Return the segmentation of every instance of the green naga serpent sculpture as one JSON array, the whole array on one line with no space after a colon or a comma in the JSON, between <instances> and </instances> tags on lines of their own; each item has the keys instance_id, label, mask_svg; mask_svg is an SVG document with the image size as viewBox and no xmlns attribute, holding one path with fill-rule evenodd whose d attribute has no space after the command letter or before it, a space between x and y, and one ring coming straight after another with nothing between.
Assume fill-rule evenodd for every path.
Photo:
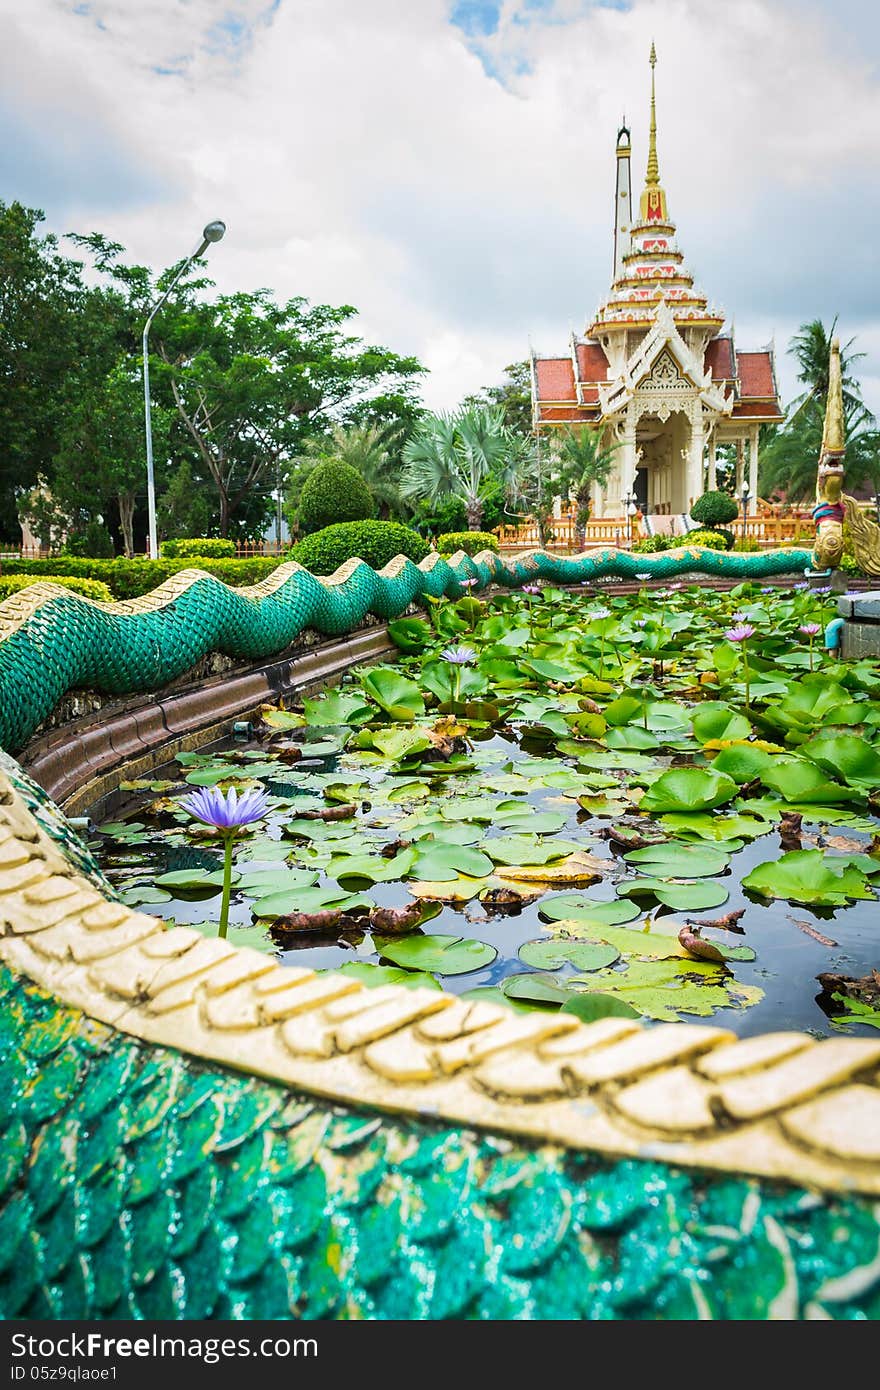
<instances>
[{"instance_id":1,"label":"green naga serpent sculpture","mask_svg":"<svg viewBox=\"0 0 880 1390\"><path fill-rule=\"evenodd\" d=\"M287 564L255 589L236 591L197 571L185 572L140 601L102 605L39 584L0 606L0 851L0 1087L0 1313L7 1318L868 1318L880 1315L880 1042L781 1033L739 1042L721 1028L525 1015L420 989L368 988L347 977L300 970L132 911L121 903L63 817L12 758L69 689L87 687L115 694L154 690L189 670L210 650L256 661L284 649L304 627L341 635L369 613L391 618L421 595L458 594L463 578L515 587L537 576L562 584L645 571L667 580L688 572L754 579L806 568L809 551L724 554L685 548L651 557L601 550L567 560L538 552L505 562L495 555L394 562L379 574L356 560L325 581Z\"/></svg>"}]
</instances>

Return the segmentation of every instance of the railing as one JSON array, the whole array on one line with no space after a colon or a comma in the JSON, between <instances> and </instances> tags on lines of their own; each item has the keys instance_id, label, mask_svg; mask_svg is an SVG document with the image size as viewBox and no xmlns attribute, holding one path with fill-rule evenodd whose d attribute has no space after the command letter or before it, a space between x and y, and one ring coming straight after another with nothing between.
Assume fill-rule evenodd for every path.
<instances>
[{"instance_id":1,"label":"railing","mask_svg":"<svg viewBox=\"0 0 880 1390\"><path fill-rule=\"evenodd\" d=\"M541 541L539 529L536 523L528 521L519 526L504 526L497 531L500 547L505 550L542 548L569 552L596 545L609 545L621 549L630 549L632 535L636 539L645 534L645 529L637 524L629 531L624 517L589 520L583 531L583 542L571 515L549 519L544 528L545 540ZM810 515L755 515L747 516L745 523L739 518L728 526L738 540L745 537L768 549L800 543L811 543L815 533ZM681 544L686 544L686 535L677 537Z\"/></svg>"}]
</instances>

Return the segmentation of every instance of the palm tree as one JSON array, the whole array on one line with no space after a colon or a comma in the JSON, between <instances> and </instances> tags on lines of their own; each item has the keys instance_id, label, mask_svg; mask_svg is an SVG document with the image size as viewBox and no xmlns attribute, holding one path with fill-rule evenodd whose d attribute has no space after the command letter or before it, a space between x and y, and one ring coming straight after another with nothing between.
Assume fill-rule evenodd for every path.
<instances>
[{"instance_id":1,"label":"palm tree","mask_svg":"<svg viewBox=\"0 0 880 1390\"><path fill-rule=\"evenodd\" d=\"M789 343L788 352L798 363L798 379L806 389L789 405L789 419L793 419L795 414L810 401L820 400L823 406L827 398L830 351L837 324L836 315L827 331L820 319L803 324ZM852 337L841 348L841 365L844 406L855 418L862 413L868 413L861 396L859 383L852 373L852 364L865 357L865 353L851 351L856 338Z\"/></svg>"},{"instance_id":2,"label":"palm tree","mask_svg":"<svg viewBox=\"0 0 880 1390\"><path fill-rule=\"evenodd\" d=\"M592 488L594 483L605 484L611 470L614 453L620 446L616 444L602 448L600 433L594 430L565 428L556 436L557 456L558 461L556 479L556 484L559 495L572 498L577 505L577 526L582 529L589 517Z\"/></svg>"},{"instance_id":3,"label":"palm tree","mask_svg":"<svg viewBox=\"0 0 880 1390\"><path fill-rule=\"evenodd\" d=\"M399 469L394 457L394 436L397 422L382 425L370 424L337 425L329 436L308 440L305 452L323 458L333 458L349 464L361 474L376 502L378 516L384 519L402 512Z\"/></svg>"},{"instance_id":4,"label":"palm tree","mask_svg":"<svg viewBox=\"0 0 880 1390\"><path fill-rule=\"evenodd\" d=\"M790 501L806 501L814 496L827 397L830 348L837 324L836 317L828 330L819 319L803 324L790 342L788 350L799 366L798 379L806 389L789 404L785 422L767 439L761 454L760 492L766 497L783 491ZM862 400L859 383L852 371L852 365L866 355L852 350L855 339L851 337L841 350L844 411L847 441L846 452L846 470L849 487L857 487L868 480L876 487L880 482L880 438L875 419Z\"/></svg>"},{"instance_id":5,"label":"palm tree","mask_svg":"<svg viewBox=\"0 0 880 1390\"><path fill-rule=\"evenodd\" d=\"M449 493L464 500L469 530L480 530L483 514L482 494L491 476L500 476L504 482L510 481L515 465L513 441L505 427L502 409L477 407L463 408L455 413L428 416L403 448L404 468L401 483L401 494L406 499L436 501Z\"/></svg>"}]
</instances>

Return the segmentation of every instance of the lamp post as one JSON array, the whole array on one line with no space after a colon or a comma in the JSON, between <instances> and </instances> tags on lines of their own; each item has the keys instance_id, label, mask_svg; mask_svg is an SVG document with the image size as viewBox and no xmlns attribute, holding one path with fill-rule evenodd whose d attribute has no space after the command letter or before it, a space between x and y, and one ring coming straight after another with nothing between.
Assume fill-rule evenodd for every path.
<instances>
[{"instance_id":1,"label":"lamp post","mask_svg":"<svg viewBox=\"0 0 880 1390\"><path fill-rule=\"evenodd\" d=\"M624 499L626 523L626 534L627 548L631 548L632 542L632 519L635 509L635 498L632 492L628 491Z\"/></svg>"},{"instance_id":2,"label":"lamp post","mask_svg":"<svg viewBox=\"0 0 880 1390\"><path fill-rule=\"evenodd\" d=\"M152 308L143 329L142 344L147 472L148 532L149 557L154 560L158 558L154 469L151 424L151 409L148 352L148 336L153 319L166 302L178 282L193 261L201 256L212 243L220 242L227 228L223 221L216 220L207 224L203 231L201 243L182 265L164 293Z\"/></svg>"},{"instance_id":3,"label":"lamp post","mask_svg":"<svg viewBox=\"0 0 880 1390\"><path fill-rule=\"evenodd\" d=\"M741 490L742 512L743 519L742 522L742 530L743 542L745 543L747 535L747 528L748 506L750 494L748 481L744 479Z\"/></svg>"}]
</instances>

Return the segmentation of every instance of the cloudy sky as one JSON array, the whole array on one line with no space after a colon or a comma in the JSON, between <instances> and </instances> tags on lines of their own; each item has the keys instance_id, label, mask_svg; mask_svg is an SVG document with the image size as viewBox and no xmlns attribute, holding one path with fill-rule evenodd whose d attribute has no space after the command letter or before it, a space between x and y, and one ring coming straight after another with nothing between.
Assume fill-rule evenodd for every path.
<instances>
[{"instance_id":1,"label":"cloudy sky","mask_svg":"<svg viewBox=\"0 0 880 1390\"><path fill-rule=\"evenodd\" d=\"M52 231L102 231L125 244L134 258L162 268L191 250L206 219L223 217L229 233L210 259L220 289L271 287L279 294L358 306L363 336L417 356L431 369L424 396L437 409L500 377L505 364L525 355L529 339L540 352L562 351L571 326L581 331L610 281L615 132L624 111L634 131L634 191L641 187L646 152L650 41L656 39L661 174L688 261L702 286L735 322L738 347L760 347L775 338L784 395L795 390L784 348L800 321L839 314L842 334L858 336L865 397L880 413L880 284L873 245L880 216L880 7L870 0L369 0L0 0L0 196L44 208Z\"/></svg>"}]
</instances>

